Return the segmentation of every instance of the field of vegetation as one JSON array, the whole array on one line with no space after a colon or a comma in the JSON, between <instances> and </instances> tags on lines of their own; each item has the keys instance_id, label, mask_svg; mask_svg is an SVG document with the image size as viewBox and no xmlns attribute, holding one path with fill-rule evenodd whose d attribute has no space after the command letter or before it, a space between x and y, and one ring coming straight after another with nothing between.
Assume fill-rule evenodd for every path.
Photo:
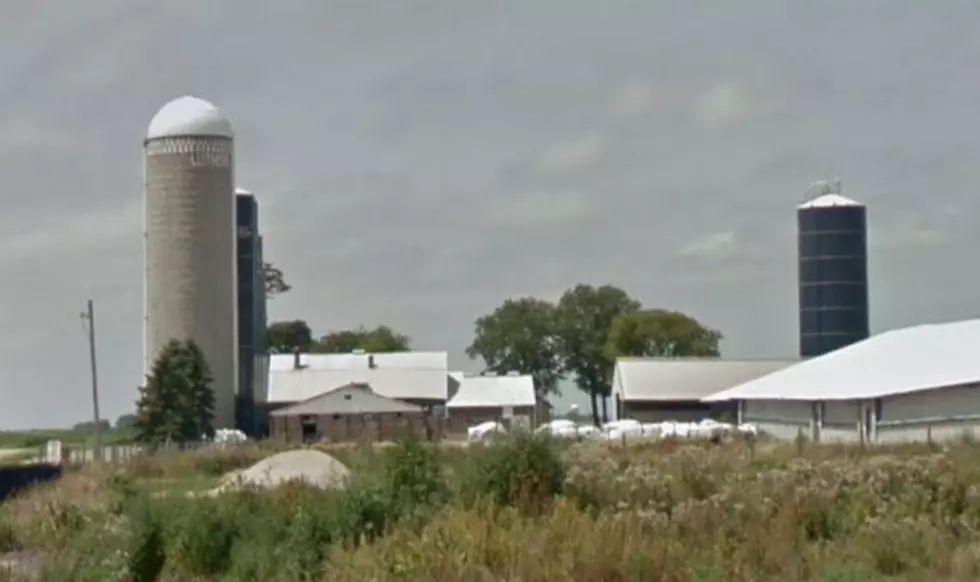
<instances>
[{"instance_id":1,"label":"field of vegetation","mask_svg":"<svg viewBox=\"0 0 980 582\"><path fill-rule=\"evenodd\" d=\"M25 449L38 450L45 446L49 440L61 440L65 445L74 446L94 446L94 431L90 429L72 429L50 429L14 432L6 432L0 431L0 450L9 449ZM108 428L103 433L103 445L126 444L133 442L132 432Z\"/></svg>"},{"instance_id":2,"label":"field of vegetation","mask_svg":"<svg viewBox=\"0 0 980 582\"><path fill-rule=\"evenodd\" d=\"M351 449L329 451L353 470L354 477L344 491L320 491L293 484L271 492L246 491L209 497L184 493L212 486L224 472L249 465L266 453L256 448L142 459L121 470L86 468L67 475L60 483L31 490L0 508L0 551L40 564L45 582L77 581L382 582L445 582L514 581L528 582L711 581L946 581L980 579L980 450L973 444L865 449L804 444L663 442L623 447L594 443L566 445L535 437L518 437L484 447L436 448L412 441L379 450Z\"/></svg>"}]
</instances>

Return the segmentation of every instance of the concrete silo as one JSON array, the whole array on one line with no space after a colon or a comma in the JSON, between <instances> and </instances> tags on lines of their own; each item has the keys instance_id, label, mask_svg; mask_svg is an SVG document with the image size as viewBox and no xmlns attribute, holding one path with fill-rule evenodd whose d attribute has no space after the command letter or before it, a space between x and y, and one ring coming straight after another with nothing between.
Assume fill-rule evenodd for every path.
<instances>
[{"instance_id":1,"label":"concrete silo","mask_svg":"<svg viewBox=\"0 0 980 582\"><path fill-rule=\"evenodd\" d=\"M869 337L869 308L867 242L867 213L864 205L841 195L839 181L835 184L819 182L811 186L809 200L798 207L800 355L804 358L818 356Z\"/></svg>"},{"instance_id":2,"label":"concrete silo","mask_svg":"<svg viewBox=\"0 0 980 582\"><path fill-rule=\"evenodd\" d=\"M164 344L173 339L190 339L196 342L204 353L214 379L215 403L215 428L235 427L235 399L238 383L236 241L233 163L233 131L230 123L214 105L195 97L181 97L163 106L150 122L144 148L144 370L147 374Z\"/></svg>"}]
</instances>

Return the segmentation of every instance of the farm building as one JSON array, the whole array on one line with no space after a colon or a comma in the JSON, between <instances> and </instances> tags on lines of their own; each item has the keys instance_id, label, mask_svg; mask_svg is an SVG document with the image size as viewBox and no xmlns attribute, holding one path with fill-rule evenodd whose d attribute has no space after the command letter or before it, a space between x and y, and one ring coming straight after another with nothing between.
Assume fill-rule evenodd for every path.
<instances>
[{"instance_id":1,"label":"farm building","mask_svg":"<svg viewBox=\"0 0 980 582\"><path fill-rule=\"evenodd\" d=\"M316 397L352 384L368 385L377 396L414 405L437 417L445 417L445 404L456 392L459 383L448 373L448 357L446 352L399 352L372 354L357 352L346 354L278 354L267 356L267 381L263 391L265 415L299 403L305 403ZM326 398L326 404L334 401Z\"/></svg>"},{"instance_id":2,"label":"farm building","mask_svg":"<svg viewBox=\"0 0 980 582\"><path fill-rule=\"evenodd\" d=\"M980 428L980 359L976 350L980 342L980 319L950 323L922 325L889 331L739 385L703 399L707 403L736 402L741 421L756 424L760 429L779 437L792 438L801 432L814 440L862 441L883 443L951 439L968 432L976 434Z\"/></svg>"},{"instance_id":3,"label":"farm building","mask_svg":"<svg viewBox=\"0 0 980 582\"><path fill-rule=\"evenodd\" d=\"M432 436L426 432L432 428L427 422L427 412L420 406L389 398L376 393L368 384L352 383L274 411L270 415L270 436L288 442L316 442L323 441L340 442L364 439L375 441L391 440L410 433L423 438Z\"/></svg>"},{"instance_id":4,"label":"farm building","mask_svg":"<svg viewBox=\"0 0 980 582\"><path fill-rule=\"evenodd\" d=\"M451 428L455 432L465 432L466 428L488 421L495 421L530 427L536 426L547 409L546 405L537 399L532 376L526 375L466 375L462 373L452 373L453 377L459 382L458 393L446 404Z\"/></svg>"},{"instance_id":5,"label":"farm building","mask_svg":"<svg viewBox=\"0 0 980 582\"><path fill-rule=\"evenodd\" d=\"M724 401L715 402L702 402L702 398L792 365L794 360L735 360L715 358L618 358L615 365L612 390L612 420L632 419L643 422L682 421L697 421L706 417L718 417L728 410L734 415L734 406Z\"/></svg>"},{"instance_id":6,"label":"farm building","mask_svg":"<svg viewBox=\"0 0 980 582\"><path fill-rule=\"evenodd\" d=\"M409 402L424 407L442 407L455 391L456 382L448 373L448 356L446 352L400 352L371 354L354 352L347 354L294 354L270 356L270 363L267 402L274 408L307 400L315 396L351 383L368 383L376 393L385 397Z\"/></svg>"}]
</instances>

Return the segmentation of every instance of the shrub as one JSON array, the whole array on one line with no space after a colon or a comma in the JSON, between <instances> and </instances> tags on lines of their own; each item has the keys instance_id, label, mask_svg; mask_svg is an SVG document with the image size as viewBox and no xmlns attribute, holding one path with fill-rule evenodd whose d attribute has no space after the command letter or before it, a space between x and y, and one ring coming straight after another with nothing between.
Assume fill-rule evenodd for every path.
<instances>
[{"instance_id":1,"label":"shrub","mask_svg":"<svg viewBox=\"0 0 980 582\"><path fill-rule=\"evenodd\" d=\"M523 433L507 439L495 441L473 453L460 481L460 494L466 502L472 503L483 496L500 505L515 505L527 511L539 511L549 506L557 495L562 492L565 476L565 466L556 442L547 436Z\"/></svg>"},{"instance_id":2,"label":"shrub","mask_svg":"<svg viewBox=\"0 0 980 582\"><path fill-rule=\"evenodd\" d=\"M232 548L240 531L233 512L235 501L241 497L236 494L227 494L221 497L174 500L168 500L166 507L168 511L167 536L168 540L167 557L172 560L180 571L190 576L213 576L224 573L230 566Z\"/></svg>"},{"instance_id":3,"label":"shrub","mask_svg":"<svg viewBox=\"0 0 980 582\"><path fill-rule=\"evenodd\" d=\"M158 579L233 582L353 581L444 582L491 579L546 581L723 581L972 580L980 576L980 463L974 443L956 443L943 447L871 447L859 454L856 448L811 444L800 453L793 443L760 442L754 452L743 442L713 446L685 441L633 444L626 448L586 442L564 449L549 439L524 435L484 447L458 448L452 456L418 441L404 441L378 453L357 452L363 460L345 491L324 491L293 483L272 491L248 491L192 500L174 494L149 498L137 479L124 475L70 474L61 483L26 492L2 509L18 538L7 546L43 551L46 581L149 580L162 567Z\"/></svg>"},{"instance_id":4,"label":"shrub","mask_svg":"<svg viewBox=\"0 0 980 582\"><path fill-rule=\"evenodd\" d=\"M130 460L125 467L126 474L140 478L181 478L193 476L219 477L233 471L247 467L267 456L268 451L254 445L242 445L223 448L213 448L184 453L143 453Z\"/></svg>"},{"instance_id":5,"label":"shrub","mask_svg":"<svg viewBox=\"0 0 980 582\"><path fill-rule=\"evenodd\" d=\"M242 515L238 522L242 533L237 537L232 552L232 564L226 578L239 582L264 582L317 580L328 548L338 537L337 509L338 493L326 492L301 484L289 484L273 492L246 492L250 506L248 515Z\"/></svg>"},{"instance_id":6,"label":"shrub","mask_svg":"<svg viewBox=\"0 0 980 582\"><path fill-rule=\"evenodd\" d=\"M435 448L415 438L409 438L398 442L394 447L386 450L383 462L383 476L388 494L392 499L392 510L399 516L407 515L425 505L436 504L444 500L447 490L442 463Z\"/></svg>"},{"instance_id":7,"label":"shrub","mask_svg":"<svg viewBox=\"0 0 980 582\"><path fill-rule=\"evenodd\" d=\"M129 513L129 526L128 547L124 555L126 562L126 570L131 582L155 582L163 570L166 558L165 554L163 528L149 501L144 498L140 500L133 510Z\"/></svg>"},{"instance_id":8,"label":"shrub","mask_svg":"<svg viewBox=\"0 0 980 582\"><path fill-rule=\"evenodd\" d=\"M14 525L6 514L0 512L0 554L17 550L22 548Z\"/></svg>"}]
</instances>

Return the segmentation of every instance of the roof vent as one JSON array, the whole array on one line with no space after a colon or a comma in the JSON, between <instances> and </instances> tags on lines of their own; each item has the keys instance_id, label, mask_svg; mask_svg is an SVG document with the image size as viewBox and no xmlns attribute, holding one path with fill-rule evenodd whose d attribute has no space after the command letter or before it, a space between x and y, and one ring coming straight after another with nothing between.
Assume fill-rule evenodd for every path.
<instances>
[{"instance_id":1,"label":"roof vent","mask_svg":"<svg viewBox=\"0 0 980 582\"><path fill-rule=\"evenodd\" d=\"M361 348L359 348L352 350L351 354L365 354L365 350Z\"/></svg>"},{"instance_id":2,"label":"roof vent","mask_svg":"<svg viewBox=\"0 0 980 582\"><path fill-rule=\"evenodd\" d=\"M520 371L515 370L511 370L507 372L507 376L519 376L521 375Z\"/></svg>"}]
</instances>

